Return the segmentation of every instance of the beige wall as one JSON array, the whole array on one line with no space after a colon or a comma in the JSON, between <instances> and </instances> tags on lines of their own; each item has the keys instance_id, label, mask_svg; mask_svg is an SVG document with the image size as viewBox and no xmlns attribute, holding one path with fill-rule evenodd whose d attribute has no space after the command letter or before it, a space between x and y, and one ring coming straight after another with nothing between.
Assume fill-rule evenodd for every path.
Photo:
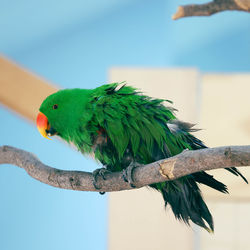
<instances>
[{"instance_id":1,"label":"beige wall","mask_svg":"<svg viewBox=\"0 0 250 250\"><path fill-rule=\"evenodd\" d=\"M250 90L250 74L230 74L226 75L220 74L207 74L202 77L202 95L200 123L205 130L200 132L199 136L210 146L235 145L249 145L250 139L250 100L249 96ZM213 212L216 229L214 236L211 236L201 231L201 247L205 250L246 250L250 249L250 241L249 237L250 233L250 186L246 184L239 178L237 178L223 170L216 170L212 173L229 186L230 195L225 195L206 189L206 195L212 212ZM240 168L241 172L250 180L250 172L249 168Z\"/></svg>"},{"instance_id":2,"label":"beige wall","mask_svg":"<svg viewBox=\"0 0 250 250\"><path fill-rule=\"evenodd\" d=\"M206 232L195 227L189 228L175 220L170 210L164 211L162 198L155 192L144 188L139 190L114 193L109 194L109 250L156 249L180 249L185 250L192 249L217 250L230 249L245 250L250 249L250 241L248 235L250 235L250 218L249 214L250 206L250 188L240 179L223 170L217 170L212 172L220 180L228 184L231 195L224 195L208 188L203 188L207 200L215 221L215 235L210 235ZM229 75L200 74L194 69L159 69L113 68L110 72L110 82L125 81L130 84L141 89L150 96L169 99L174 101L174 107L179 108L178 117L189 122L198 123L197 127L204 129L195 134L210 146L249 144L250 138L250 100L249 96L250 90L250 75L235 74ZM241 169L250 181L250 170Z\"/></svg>"},{"instance_id":3,"label":"beige wall","mask_svg":"<svg viewBox=\"0 0 250 250\"><path fill-rule=\"evenodd\" d=\"M213 147L227 145L249 145L250 139L250 100L249 96L250 90L250 74L229 74L227 75L209 74L202 76L201 107L201 111L199 125L205 130L198 132L199 138L206 142L207 145ZM220 176L229 187L230 195L227 199L237 199L242 198L250 200L250 187L243 182L242 182L240 178L236 178L232 175L228 175L227 171L221 170L214 170L213 173ZM217 197L217 199L224 198L224 196L209 190L206 191L207 196L213 198ZM250 171L246 168L241 168L241 172L250 179Z\"/></svg>"}]
</instances>

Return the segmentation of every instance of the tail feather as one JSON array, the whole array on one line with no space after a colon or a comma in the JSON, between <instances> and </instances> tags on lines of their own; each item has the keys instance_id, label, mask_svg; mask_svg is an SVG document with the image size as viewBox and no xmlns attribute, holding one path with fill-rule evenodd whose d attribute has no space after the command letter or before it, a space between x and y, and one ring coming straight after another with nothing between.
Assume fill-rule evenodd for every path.
<instances>
[{"instance_id":1,"label":"tail feather","mask_svg":"<svg viewBox=\"0 0 250 250\"><path fill-rule=\"evenodd\" d=\"M197 183L205 184L210 187L223 193L228 193L227 186L221 182L217 181L213 176L203 171L202 172L198 172L191 175L180 178L176 180L160 183L150 185L150 187L156 189L162 193L165 202L165 206L170 205L171 208L176 218L180 220L189 225L191 221L207 230L209 232L213 232L214 228L213 219L211 214L206 204L203 199L202 195ZM244 181L248 183L245 177L241 174L236 167L226 168L226 170L237 176L241 176Z\"/></svg>"},{"instance_id":2,"label":"tail feather","mask_svg":"<svg viewBox=\"0 0 250 250\"><path fill-rule=\"evenodd\" d=\"M176 218L183 221L187 224L191 221L211 232L214 228L212 217L204 201L200 190L198 186L198 183L204 184L223 193L228 193L227 187L223 183L218 181L212 176L203 171L203 172L194 173L176 180L150 185L152 187L156 189L162 193L165 202L165 206L170 205ZM207 148L202 141L189 133L195 131L192 124L185 123L178 120L170 120L167 124L168 128L176 139L175 145L172 145L175 149L171 151L171 142L166 142L164 145L164 155L161 156L157 154L156 161L165 157L170 157L178 152L175 151L176 148L181 149L187 148L186 142L189 144L189 149L195 150ZM248 183L246 179L236 167L232 167L230 168L224 168L228 171L237 176L239 176L247 183ZM156 146L156 152L162 152Z\"/></svg>"},{"instance_id":3,"label":"tail feather","mask_svg":"<svg viewBox=\"0 0 250 250\"><path fill-rule=\"evenodd\" d=\"M165 203L165 207L169 204L176 218L183 221L189 226L190 220L194 223L202 227L210 232L214 230L214 226L212 216L207 207L203 199L199 188L195 181L194 177L188 176L172 181L170 181L163 183L149 185L162 193Z\"/></svg>"},{"instance_id":4,"label":"tail feather","mask_svg":"<svg viewBox=\"0 0 250 250\"><path fill-rule=\"evenodd\" d=\"M237 176L240 176L248 185L248 181L247 180L236 167L232 167L230 168L225 168L226 170Z\"/></svg>"},{"instance_id":5,"label":"tail feather","mask_svg":"<svg viewBox=\"0 0 250 250\"><path fill-rule=\"evenodd\" d=\"M206 173L207 172L201 171L203 172L199 172L192 174L192 175L198 183L204 184L223 193L228 193L227 186L221 182L217 181L213 176Z\"/></svg>"}]
</instances>

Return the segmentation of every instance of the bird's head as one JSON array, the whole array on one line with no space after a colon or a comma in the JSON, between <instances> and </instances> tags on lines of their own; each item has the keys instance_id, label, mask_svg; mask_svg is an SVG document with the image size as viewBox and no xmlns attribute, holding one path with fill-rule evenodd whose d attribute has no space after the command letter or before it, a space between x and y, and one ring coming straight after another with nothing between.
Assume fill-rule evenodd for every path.
<instances>
[{"instance_id":1,"label":"bird's head","mask_svg":"<svg viewBox=\"0 0 250 250\"><path fill-rule=\"evenodd\" d=\"M90 90L82 89L64 89L66 90L61 90L47 97L43 102L40 107L36 122L37 122L37 127L42 136L50 140L49 136L58 135L64 139L70 142L72 136L82 124L83 127L85 123L90 120L91 113L89 111L89 106Z\"/></svg>"}]
</instances>

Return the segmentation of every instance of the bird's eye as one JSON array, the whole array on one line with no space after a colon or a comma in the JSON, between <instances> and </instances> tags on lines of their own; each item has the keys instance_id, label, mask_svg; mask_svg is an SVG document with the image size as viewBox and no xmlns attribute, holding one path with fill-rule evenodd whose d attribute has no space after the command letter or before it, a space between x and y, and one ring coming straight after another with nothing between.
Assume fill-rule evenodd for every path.
<instances>
[{"instance_id":1,"label":"bird's eye","mask_svg":"<svg viewBox=\"0 0 250 250\"><path fill-rule=\"evenodd\" d=\"M53 106L53 109L57 109L58 107L57 103L56 105L55 103Z\"/></svg>"}]
</instances>

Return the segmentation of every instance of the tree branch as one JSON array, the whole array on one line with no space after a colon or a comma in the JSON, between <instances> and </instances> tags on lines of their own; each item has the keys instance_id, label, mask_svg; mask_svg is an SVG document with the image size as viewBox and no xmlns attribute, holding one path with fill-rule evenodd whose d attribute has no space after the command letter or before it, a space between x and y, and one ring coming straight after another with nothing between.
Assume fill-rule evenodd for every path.
<instances>
[{"instance_id":1,"label":"tree branch","mask_svg":"<svg viewBox=\"0 0 250 250\"><path fill-rule=\"evenodd\" d=\"M189 5L179 6L176 13L172 16L172 19L176 20L180 18L194 16L209 16L214 14L218 12L229 10L236 10L241 11L250 12L250 0L214 0L214 1L206 3L207 4L193 4Z\"/></svg>"},{"instance_id":2,"label":"tree branch","mask_svg":"<svg viewBox=\"0 0 250 250\"><path fill-rule=\"evenodd\" d=\"M183 176L199 171L236 166L250 166L250 146L228 146L226 147L220 147L191 151L187 150L176 156L158 161L153 163L138 167L134 170L133 175L137 189L138 188L154 183L177 179ZM93 184L93 177L92 173L80 171L66 171L50 167L42 163L36 156L29 152L16 148L8 146L2 146L0 149L0 164L12 164L24 169L30 176L46 184L59 188L84 191L91 191L106 192L132 189L128 183L123 180L122 176L122 172L108 173L105 181L99 176L97 180L97 185L102 188L96 189Z\"/></svg>"}]
</instances>

